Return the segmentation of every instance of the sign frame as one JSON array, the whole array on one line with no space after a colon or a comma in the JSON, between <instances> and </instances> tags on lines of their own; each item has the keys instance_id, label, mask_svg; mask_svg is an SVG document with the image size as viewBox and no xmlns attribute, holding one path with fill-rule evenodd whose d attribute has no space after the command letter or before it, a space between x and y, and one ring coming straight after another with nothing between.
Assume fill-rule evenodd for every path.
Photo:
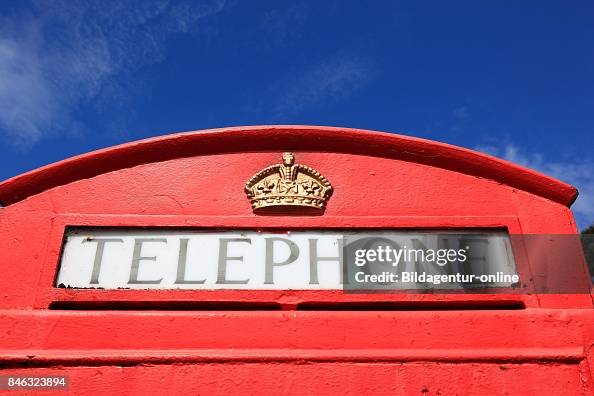
<instances>
[{"instance_id":1,"label":"sign frame","mask_svg":"<svg viewBox=\"0 0 594 396\"><path fill-rule=\"evenodd\" d=\"M63 289L55 287L56 280L67 229L71 227L166 228L176 229L233 230L246 229L267 231L352 229L371 230L387 229L394 230L422 230L435 229L452 231L501 230L513 234L522 234L521 224L518 216L298 216L231 216L126 215L63 214L54 216L41 272L37 284L34 308L39 309L73 306L97 303L106 306L128 303L137 305L140 309L151 304L210 302L277 303L285 309L291 309L301 302L339 303L352 302L403 302L420 301L427 302L470 303L509 302L513 304L523 304L527 307L539 307L539 302L535 295L505 294L447 294L447 298L439 294L413 294L399 291L389 294L346 294L341 290L146 290ZM279 227L278 224L291 224L287 227Z\"/></svg>"}]
</instances>

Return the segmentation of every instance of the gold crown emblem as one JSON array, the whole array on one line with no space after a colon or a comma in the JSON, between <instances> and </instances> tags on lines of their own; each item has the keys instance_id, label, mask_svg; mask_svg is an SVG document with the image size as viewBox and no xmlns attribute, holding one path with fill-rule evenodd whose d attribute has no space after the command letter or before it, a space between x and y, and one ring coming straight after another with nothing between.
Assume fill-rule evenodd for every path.
<instances>
[{"instance_id":1,"label":"gold crown emblem","mask_svg":"<svg viewBox=\"0 0 594 396\"><path fill-rule=\"evenodd\" d=\"M294 163L295 158L293 153L287 152L282 155L282 164L273 165L262 170L249 179L245 186L245 191L254 211L258 212L270 210L280 210L294 208L299 208L319 212L323 211L325 205L332 191L332 186L325 177L315 170L309 167Z\"/></svg>"}]
</instances>

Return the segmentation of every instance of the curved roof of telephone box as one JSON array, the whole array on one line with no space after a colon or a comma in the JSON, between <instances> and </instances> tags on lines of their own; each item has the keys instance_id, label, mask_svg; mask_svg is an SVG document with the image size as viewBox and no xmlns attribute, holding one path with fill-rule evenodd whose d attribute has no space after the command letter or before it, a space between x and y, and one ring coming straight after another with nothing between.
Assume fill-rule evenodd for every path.
<instances>
[{"instance_id":1,"label":"curved roof of telephone box","mask_svg":"<svg viewBox=\"0 0 594 396\"><path fill-rule=\"evenodd\" d=\"M570 206L577 197L577 189L570 185L534 171L488 155L467 149L434 141L396 134L336 127L286 125L221 128L172 134L128 143L95 151L66 159L11 178L0 184L0 203L5 206L15 203L54 187L117 170L143 164L199 155L263 151L320 151L367 155L402 160L436 167L488 179L526 191L565 205Z\"/></svg>"}]
</instances>

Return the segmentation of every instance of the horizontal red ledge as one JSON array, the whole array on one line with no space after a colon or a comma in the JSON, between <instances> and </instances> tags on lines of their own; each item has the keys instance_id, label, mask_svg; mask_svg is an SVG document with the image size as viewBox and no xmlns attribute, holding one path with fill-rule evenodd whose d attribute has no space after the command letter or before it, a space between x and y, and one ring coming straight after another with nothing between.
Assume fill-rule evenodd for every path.
<instances>
[{"instance_id":1,"label":"horizontal red ledge","mask_svg":"<svg viewBox=\"0 0 594 396\"><path fill-rule=\"evenodd\" d=\"M492 348L470 349L338 349L331 350L323 349L203 349L181 350L76 350L24 350L14 351L0 350L0 362L6 365L26 364L27 366L62 365L74 365L131 364L180 364L226 362L289 362L293 361L308 362L428 362L494 362L507 363L552 362L578 363L586 357L582 347L560 347L558 348Z\"/></svg>"},{"instance_id":2,"label":"horizontal red ledge","mask_svg":"<svg viewBox=\"0 0 594 396\"><path fill-rule=\"evenodd\" d=\"M404 312L381 311L339 312L317 311L56 311L40 310L0 310L0 350L3 356L25 350L97 351L118 350L120 354L136 350L261 350L374 350L379 348L389 350L453 350L457 351L502 350L554 351L566 348L583 348L594 333L594 314L591 309L556 310L552 309L533 309L502 311L416 311ZM104 337L115 333L118 337Z\"/></svg>"}]
</instances>

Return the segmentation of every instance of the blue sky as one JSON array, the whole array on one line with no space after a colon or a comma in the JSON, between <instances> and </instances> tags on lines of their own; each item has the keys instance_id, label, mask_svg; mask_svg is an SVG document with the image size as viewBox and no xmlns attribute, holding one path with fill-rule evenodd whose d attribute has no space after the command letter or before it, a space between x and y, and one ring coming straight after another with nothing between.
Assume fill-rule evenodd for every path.
<instances>
[{"instance_id":1,"label":"blue sky","mask_svg":"<svg viewBox=\"0 0 594 396\"><path fill-rule=\"evenodd\" d=\"M372 1L141 1L5 1L0 2L0 179L5 179L46 164L95 149L171 132L237 125L272 124L307 124L345 126L396 132L481 150L536 169L577 186L582 194L573 208L581 228L594 221L594 1Z\"/></svg>"}]
</instances>

